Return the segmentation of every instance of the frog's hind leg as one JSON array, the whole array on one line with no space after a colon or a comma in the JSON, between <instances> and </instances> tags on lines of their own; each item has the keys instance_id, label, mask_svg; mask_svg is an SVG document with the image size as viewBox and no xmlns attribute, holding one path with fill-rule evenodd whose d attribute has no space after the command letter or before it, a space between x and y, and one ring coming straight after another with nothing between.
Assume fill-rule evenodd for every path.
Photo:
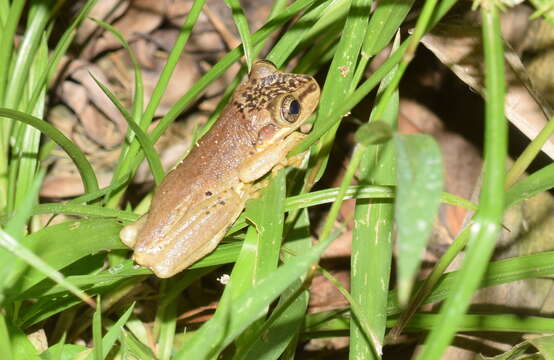
<instances>
[{"instance_id":1,"label":"frog's hind leg","mask_svg":"<svg viewBox=\"0 0 554 360\"><path fill-rule=\"evenodd\" d=\"M165 245L161 254L154 258L148 258L147 254L139 251L135 252L135 260L139 263L150 268L160 278L170 277L186 268L214 250L227 231L228 227L235 221L244 208L244 201L234 190L230 189L219 193L215 193L211 197L192 207L180 218L176 219L171 228L165 235Z\"/></svg>"}]
</instances>

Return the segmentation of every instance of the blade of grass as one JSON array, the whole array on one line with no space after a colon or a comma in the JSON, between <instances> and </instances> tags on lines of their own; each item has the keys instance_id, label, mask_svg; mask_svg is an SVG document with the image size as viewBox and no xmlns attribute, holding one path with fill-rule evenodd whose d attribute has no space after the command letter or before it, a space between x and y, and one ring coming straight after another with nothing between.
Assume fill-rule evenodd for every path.
<instances>
[{"instance_id":1,"label":"blade of grass","mask_svg":"<svg viewBox=\"0 0 554 360\"><path fill-rule=\"evenodd\" d=\"M39 46L42 35L50 15L51 8L48 2L37 1L33 1L31 5L33 16L29 19L24 36L16 57L13 70L10 71L10 75L7 87L10 91L6 92L6 96L4 106L13 109L18 109L21 101L24 97L22 96L24 88L27 83L28 75L36 52Z\"/></svg>"},{"instance_id":2,"label":"blade of grass","mask_svg":"<svg viewBox=\"0 0 554 360\"><path fill-rule=\"evenodd\" d=\"M13 67L10 71L7 80L7 84L5 96L4 106L11 109L22 109L26 108L24 92L29 83L29 75L31 67L35 59L35 55L40 44L43 32L50 15L51 3L33 1L30 5L30 14L23 38L14 61ZM7 185L7 198L0 198L0 207L7 205L8 211L15 209L15 197L17 192L15 188L16 177L19 164L18 160L13 164L8 164L9 159L5 159L6 163L0 164L0 187L5 191ZM19 135L11 139L13 143L19 144L11 150L18 156L20 152L27 150L21 146L21 138L24 125L19 123L14 124L12 120L4 119L1 124L3 137L2 142L5 147L1 149L3 153L8 150L8 138L12 132ZM8 173L8 179L6 184L4 176ZM24 145L33 145L27 141ZM11 45L5 49L12 49ZM31 154L35 151L31 150Z\"/></svg>"},{"instance_id":3,"label":"blade of grass","mask_svg":"<svg viewBox=\"0 0 554 360\"><path fill-rule=\"evenodd\" d=\"M163 179L164 175L164 171L157 153L153 145L148 137L137 123L133 119L130 113L125 108L114 94L93 75L90 73L91 76L96 83L120 112L135 135L141 147L145 154L156 184L159 185Z\"/></svg>"},{"instance_id":4,"label":"blade of grass","mask_svg":"<svg viewBox=\"0 0 554 360\"><path fill-rule=\"evenodd\" d=\"M271 180L270 184L262 190L261 197L248 202L246 210L246 216L253 224L255 232L248 232L243 246L244 256L242 250L231 277L231 283L250 284L240 289L244 292L263 278L274 272L277 268L283 232L284 213L283 209L286 189L285 172L282 168ZM246 329L236 341L237 351L241 351L241 348L249 348L259 338L259 330L263 324L263 320L259 320ZM247 243L249 233L254 234L252 244ZM245 269L241 269L242 261L246 256ZM242 273L241 277L234 275ZM232 293L237 296L237 292Z\"/></svg>"},{"instance_id":5,"label":"blade of grass","mask_svg":"<svg viewBox=\"0 0 554 360\"><path fill-rule=\"evenodd\" d=\"M248 21L244 12L238 0L224 0L231 10L235 25L239 33L242 42L242 46L246 60L247 67L249 72L250 72L255 58L257 55L253 46Z\"/></svg>"},{"instance_id":6,"label":"blade of grass","mask_svg":"<svg viewBox=\"0 0 554 360\"><path fill-rule=\"evenodd\" d=\"M133 51L124 37L117 29L101 20L97 19L91 19L94 21L100 26L114 35L120 44L127 52L132 62L134 75L134 94L131 113L134 124L140 124L143 110L144 92L144 88L140 65ZM129 147L133 141L135 136L135 129L131 129L134 131L128 134L126 140L122 146L117 164L122 164L128 153ZM119 178L118 173L118 169L116 169L114 177ZM140 146L145 140L138 139ZM140 128L140 130L146 131L146 128Z\"/></svg>"},{"instance_id":7,"label":"blade of grass","mask_svg":"<svg viewBox=\"0 0 554 360\"><path fill-rule=\"evenodd\" d=\"M319 180L325 168L338 125L331 116L339 106L341 102L351 94L353 75L366 32L372 1L368 0L353 0L340 38L337 50L334 56L321 93L320 102L316 120L314 124L314 130L326 123L334 123L322 137L314 151L313 163L307 175L307 187L309 188Z\"/></svg>"},{"instance_id":8,"label":"blade of grass","mask_svg":"<svg viewBox=\"0 0 554 360\"><path fill-rule=\"evenodd\" d=\"M397 225L397 260L399 299L401 304L406 305L411 294L413 283L419 269L424 251L432 231L432 227L438 213L443 183L443 171L441 151L437 143L430 135L416 134L403 135L395 134L395 148L397 156L397 195L395 199L395 221Z\"/></svg>"},{"instance_id":9,"label":"blade of grass","mask_svg":"<svg viewBox=\"0 0 554 360\"><path fill-rule=\"evenodd\" d=\"M140 127L144 130L148 129L151 123L176 66L204 5L205 0L193 1L193 5L187 16L185 21L181 27L179 34L171 51L154 89L152 92L151 97L142 116L140 123ZM119 180L120 177L127 175L132 174L144 157L136 155L139 149L139 142L134 142L129 146L128 155L120 165L116 168L112 182ZM114 205L118 202L122 192L112 198L109 204ZM152 145L157 141L157 137L151 136ZM175 118L182 112L180 111L175 117Z\"/></svg>"},{"instance_id":10,"label":"blade of grass","mask_svg":"<svg viewBox=\"0 0 554 360\"><path fill-rule=\"evenodd\" d=\"M26 2L23 0L16 0L11 2L11 6L8 12L3 12L3 15L7 17L7 20L0 33L0 48L8 50L0 52L0 106L5 106L6 102L6 92L9 76L9 70L13 53L11 50L13 47L14 36L24 7ZM6 129L2 127L3 131L1 139L4 140L7 136ZM5 7L9 6L5 3ZM3 145L6 145L4 141Z\"/></svg>"},{"instance_id":11,"label":"blade of grass","mask_svg":"<svg viewBox=\"0 0 554 360\"><path fill-rule=\"evenodd\" d=\"M326 3L321 3L306 13L285 32L277 44L270 51L266 58L278 67L282 66L286 60L297 47L299 43L303 40L314 24L321 18L323 13L331 7Z\"/></svg>"},{"instance_id":12,"label":"blade of grass","mask_svg":"<svg viewBox=\"0 0 554 360\"><path fill-rule=\"evenodd\" d=\"M228 311L220 311L221 305L213 317L200 328L175 356L174 360L187 359L198 359L217 354L224 348L253 322L265 313L265 309L297 279L308 271L319 258L334 237L330 237L321 242L305 253L296 257L276 270L276 271L262 279L250 290L231 302L227 301Z\"/></svg>"},{"instance_id":13,"label":"blade of grass","mask_svg":"<svg viewBox=\"0 0 554 360\"><path fill-rule=\"evenodd\" d=\"M465 259L458 277L460 286L450 293L441 309L437 326L432 329L426 340L420 359L438 359L452 339L460 321L468 306L472 296L482 278L500 232L504 203L505 165L507 150L507 126L504 114L504 100L505 92L503 48L500 32L499 12L494 2L482 3L481 9L485 62L485 80L487 95L485 111L485 164L483 184L480 200L480 207L475 217L475 223L469 227L471 232Z\"/></svg>"},{"instance_id":14,"label":"blade of grass","mask_svg":"<svg viewBox=\"0 0 554 360\"><path fill-rule=\"evenodd\" d=\"M542 146L548 141L554 132L554 117L551 117L547 124L518 157L506 175L506 183L505 188L508 189L516 182L525 171L541 150Z\"/></svg>"},{"instance_id":15,"label":"blade of grass","mask_svg":"<svg viewBox=\"0 0 554 360\"><path fill-rule=\"evenodd\" d=\"M372 350L360 326L360 322L355 320L350 329L350 358L378 359L382 353L382 345L385 331L386 309L392 252L392 237L394 208L392 202L365 200L356 200L354 227L352 237L351 276L351 291L352 297L364 310L361 314L376 337L378 357ZM396 165L393 150L393 143L389 142L384 144L368 147L362 156L358 178L361 183L395 184L395 173ZM396 128L398 113L398 92L394 92L392 99L386 99L389 103L384 120L392 128ZM384 78L378 92L378 100L384 89L394 72ZM365 67L362 63L365 56L362 49L362 56L358 67ZM375 19L376 13L371 19L368 31ZM370 40L369 34L364 43L365 48Z\"/></svg>"},{"instance_id":16,"label":"blade of grass","mask_svg":"<svg viewBox=\"0 0 554 360\"><path fill-rule=\"evenodd\" d=\"M46 122L33 116L14 110L4 108L0 108L0 117L5 117L13 119L32 126L56 142L59 146L63 148L74 162L82 178L84 186L87 192L90 192L98 190L98 185L96 177L91 165L78 147L53 126Z\"/></svg>"},{"instance_id":17,"label":"blade of grass","mask_svg":"<svg viewBox=\"0 0 554 360\"><path fill-rule=\"evenodd\" d=\"M95 360L100 356L102 356L98 359L105 359L122 332L125 325L132 313L134 306L134 302L123 314L117 321L116 323L112 325L103 338L101 335L101 314L100 305L94 313L93 324L94 355ZM91 353L86 359L92 358L93 354ZM100 304L100 301L97 302Z\"/></svg>"},{"instance_id":18,"label":"blade of grass","mask_svg":"<svg viewBox=\"0 0 554 360\"><path fill-rule=\"evenodd\" d=\"M410 0L399 2L392 0L383 0L378 3L377 7L373 13L369 22L365 40L362 47L360 59L353 78L351 91L354 91L365 71L368 63L370 59L381 51L389 44L393 37L398 31L400 26L406 17L415 0Z\"/></svg>"},{"instance_id":19,"label":"blade of grass","mask_svg":"<svg viewBox=\"0 0 554 360\"><path fill-rule=\"evenodd\" d=\"M177 316L177 300L174 296L173 299L168 301L164 299L165 295L169 290L173 288L174 279L165 279L161 281L160 290L160 294L162 295L163 303L158 308L156 314L155 333L159 334L157 339L158 353L158 359L163 360L169 360L172 354L175 335Z\"/></svg>"},{"instance_id":20,"label":"blade of grass","mask_svg":"<svg viewBox=\"0 0 554 360\"><path fill-rule=\"evenodd\" d=\"M31 190L33 180L36 176L38 161L41 132L30 126L20 126L21 137L15 140L19 143L18 150L13 152L18 156L12 156L12 160L10 164L10 170L17 174L13 182L9 184L11 191L14 195L13 202L14 204L13 209L19 209L21 204L28 195ZM42 37L41 43L31 67L27 87L29 93L36 84L36 80L40 72L44 71L47 63L48 49L45 37ZM43 116L46 92L41 92L36 104L31 110L31 114L39 118Z\"/></svg>"},{"instance_id":21,"label":"blade of grass","mask_svg":"<svg viewBox=\"0 0 554 360\"><path fill-rule=\"evenodd\" d=\"M9 220L5 226L4 230L13 237L18 239L22 237L26 231L25 230L25 226L31 216L33 208L38 201L38 195L46 170L43 168L33 180L32 188L29 191L26 197L18 210Z\"/></svg>"},{"instance_id":22,"label":"blade of grass","mask_svg":"<svg viewBox=\"0 0 554 360\"><path fill-rule=\"evenodd\" d=\"M402 43L398 49L391 54L387 60L350 95L346 98L341 98L341 103L330 117L332 120L321 123L294 149L289 154L290 157L305 151L331 129L356 105L369 94L368 93L381 81L383 77L391 71L393 67L401 61L413 35ZM430 27L434 25L450 10L457 0L444 0L438 4L437 9L431 18Z\"/></svg>"},{"instance_id":23,"label":"blade of grass","mask_svg":"<svg viewBox=\"0 0 554 360\"><path fill-rule=\"evenodd\" d=\"M248 348L243 348L234 355L237 360L253 360L286 359L286 355L280 355L287 349L296 349L296 341L294 341L297 337L304 319L305 313L308 305L309 295L305 282L305 277L301 277L294 282L288 289L283 292L276 307L269 318L260 329L259 333L264 335L258 337ZM299 219L295 223L295 227L289 235L291 240L286 243L286 250L283 254L284 262L289 261L295 257L290 253L301 254L307 251L311 248L311 243L309 231L309 221L307 212L305 210L300 213Z\"/></svg>"},{"instance_id":24,"label":"blade of grass","mask_svg":"<svg viewBox=\"0 0 554 360\"><path fill-rule=\"evenodd\" d=\"M550 164L528 176L510 187L506 194L506 209L511 207L516 204L537 194L550 189L554 187L554 164Z\"/></svg>"},{"instance_id":25,"label":"blade of grass","mask_svg":"<svg viewBox=\"0 0 554 360\"><path fill-rule=\"evenodd\" d=\"M33 215L42 214L63 214L81 216L95 216L107 218L116 218L123 221L130 222L136 221L140 216L132 212L113 209L98 206L90 205L52 203L50 204L42 204L34 206L32 213Z\"/></svg>"},{"instance_id":26,"label":"blade of grass","mask_svg":"<svg viewBox=\"0 0 554 360\"><path fill-rule=\"evenodd\" d=\"M61 59L66 52L75 36L77 27L79 26L89 13L94 5L95 5L97 0L88 0L86 2L75 19L71 24L64 32L57 44L48 62L47 67L39 76L29 101L27 109L29 113L36 104L44 89L47 82L51 80Z\"/></svg>"},{"instance_id":27,"label":"blade of grass","mask_svg":"<svg viewBox=\"0 0 554 360\"><path fill-rule=\"evenodd\" d=\"M103 354L102 333L102 314L101 307L102 305L100 297L98 295L97 302L98 305L94 313L93 318L92 324L93 346L93 352L89 354L88 358L92 357L96 360L103 360L104 358Z\"/></svg>"},{"instance_id":28,"label":"blade of grass","mask_svg":"<svg viewBox=\"0 0 554 360\"><path fill-rule=\"evenodd\" d=\"M20 329L16 326L7 321L6 323L7 327L7 331L9 335L8 340L11 344L11 350L12 348L11 356L13 360L40 360L40 359L34 346L28 339L25 333ZM4 356L4 353L1 355Z\"/></svg>"},{"instance_id":29,"label":"blade of grass","mask_svg":"<svg viewBox=\"0 0 554 360\"><path fill-rule=\"evenodd\" d=\"M2 353L6 360L13 360L11 344L9 340L10 339L10 335L9 333L4 315L0 314L0 350Z\"/></svg>"},{"instance_id":30,"label":"blade of grass","mask_svg":"<svg viewBox=\"0 0 554 360\"><path fill-rule=\"evenodd\" d=\"M0 245L12 253L26 262L31 266L53 280L60 285L64 287L73 294L92 307L95 306L94 302L88 295L78 288L66 281L62 274L51 267L39 257L21 244L8 234L2 230L0 230Z\"/></svg>"}]
</instances>

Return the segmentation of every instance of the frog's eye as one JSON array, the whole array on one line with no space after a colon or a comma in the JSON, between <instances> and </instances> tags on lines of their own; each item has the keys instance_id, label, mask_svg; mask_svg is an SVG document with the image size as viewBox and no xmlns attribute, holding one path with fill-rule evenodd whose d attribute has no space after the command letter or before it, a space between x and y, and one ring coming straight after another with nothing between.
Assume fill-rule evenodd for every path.
<instances>
[{"instance_id":1,"label":"frog's eye","mask_svg":"<svg viewBox=\"0 0 554 360\"><path fill-rule=\"evenodd\" d=\"M281 115L283 119L290 123L294 123L298 118L300 114L301 110L301 106L297 99L292 96L288 95L283 100L281 104Z\"/></svg>"}]
</instances>

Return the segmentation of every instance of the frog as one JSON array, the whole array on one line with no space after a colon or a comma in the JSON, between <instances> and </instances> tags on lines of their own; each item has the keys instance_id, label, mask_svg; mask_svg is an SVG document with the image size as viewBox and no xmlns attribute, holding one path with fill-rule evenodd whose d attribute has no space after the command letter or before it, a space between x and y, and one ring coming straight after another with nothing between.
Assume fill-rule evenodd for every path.
<instances>
[{"instance_id":1,"label":"frog","mask_svg":"<svg viewBox=\"0 0 554 360\"><path fill-rule=\"evenodd\" d=\"M312 76L279 71L274 64L266 60L256 60L252 65L249 75L237 88L217 120L210 129L193 147L183 161L167 174L154 193L149 210L135 222L124 227L120 233L121 241L133 250L133 259L136 263L150 269L158 278L168 278L184 270L214 250L244 209L248 200L256 197L270 173L279 167L286 166L288 153L305 138L308 126L307 120L317 107L320 95L319 85Z\"/></svg>"}]
</instances>

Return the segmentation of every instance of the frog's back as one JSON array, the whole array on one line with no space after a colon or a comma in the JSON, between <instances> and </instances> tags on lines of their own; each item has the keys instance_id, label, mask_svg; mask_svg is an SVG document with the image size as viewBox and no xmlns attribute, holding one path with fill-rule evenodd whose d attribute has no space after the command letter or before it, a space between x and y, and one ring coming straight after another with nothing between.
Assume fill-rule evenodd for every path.
<instances>
[{"instance_id":1,"label":"frog's back","mask_svg":"<svg viewBox=\"0 0 554 360\"><path fill-rule=\"evenodd\" d=\"M255 136L249 127L249 122L244 120L235 105L231 102L223 111L221 116L206 135L193 148L186 158L173 170L168 174L154 195L146 223L139 233L137 240L138 244L157 238L164 229L171 227L175 217L184 212L190 207L226 189L232 188L239 184L238 171L241 161L254 151L255 141Z\"/></svg>"}]
</instances>

